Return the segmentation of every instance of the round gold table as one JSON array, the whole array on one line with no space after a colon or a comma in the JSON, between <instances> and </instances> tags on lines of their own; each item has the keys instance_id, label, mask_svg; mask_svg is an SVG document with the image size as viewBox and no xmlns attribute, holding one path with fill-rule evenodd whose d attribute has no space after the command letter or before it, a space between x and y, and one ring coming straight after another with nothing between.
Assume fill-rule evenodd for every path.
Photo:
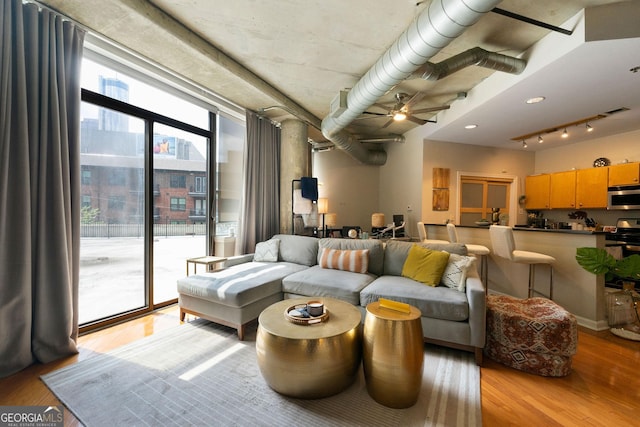
<instances>
[{"instance_id":1,"label":"round gold table","mask_svg":"<svg viewBox=\"0 0 640 427\"><path fill-rule=\"evenodd\" d=\"M379 403L392 408L406 408L412 406L417 402L422 382L424 350L422 327L420 319L421 313L417 308L410 306L410 314L381 307L377 301L367 305L364 325L363 340L363 366L367 389L370 396Z\"/></svg>"},{"instance_id":2,"label":"round gold table","mask_svg":"<svg viewBox=\"0 0 640 427\"><path fill-rule=\"evenodd\" d=\"M311 399L331 396L343 390L353 383L359 370L362 352L361 341L361 314L358 308L346 302L331 298L314 298L283 300L268 307L260 314L256 342L257 360L261 373L270 387L281 394L298 398ZM285 318L284 313L287 308L294 305L306 303L311 300L322 300L329 313L329 318L326 322L309 325L294 324Z\"/></svg>"}]
</instances>

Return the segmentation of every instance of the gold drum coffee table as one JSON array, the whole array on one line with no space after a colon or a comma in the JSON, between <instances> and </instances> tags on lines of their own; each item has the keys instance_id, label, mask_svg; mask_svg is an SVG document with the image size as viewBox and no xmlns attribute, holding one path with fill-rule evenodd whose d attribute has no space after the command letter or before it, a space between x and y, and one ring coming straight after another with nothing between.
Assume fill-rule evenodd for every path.
<instances>
[{"instance_id":1,"label":"gold drum coffee table","mask_svg":"<svg viewBox=\"0 0 640 427\"><path fill-rule=\"evenodd\" d=\"M380 404L393 408L406 408L412 406L417 402L422 382L424 351L423 336L420 318L421 314L417 308L407 305L408 313L397 311L380 306L380 302L374 302L367 305L364 325L363 340L363 366L367 389L370 396Z\"/></svg>"},{"instance_id":2,"label":"gold drum coffee table","mask_svg":"<svg viewBox=\"0 0 640 427\"><path fill-rule=\"evenodd\" d=\"M362 351L361 342L361 314L358 308L346 302L331 298L309 298L285 299L267 308L260 314L256 340L257 361L261 372L270 387L281 394L298 398L311 399L331 396L347 388L356 378L360 367ZM284 314L288 307L306 303L311 300L323 302L330 316L326 322L307 325L295 324L289 321Z\"/></svg>"}]
</instances>

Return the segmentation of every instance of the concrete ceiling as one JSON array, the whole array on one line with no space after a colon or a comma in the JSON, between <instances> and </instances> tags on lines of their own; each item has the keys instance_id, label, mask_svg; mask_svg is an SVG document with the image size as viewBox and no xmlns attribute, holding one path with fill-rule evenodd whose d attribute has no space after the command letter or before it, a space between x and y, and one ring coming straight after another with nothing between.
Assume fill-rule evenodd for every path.
<instances>
[{"instance_id":1,"label":"concrete ceiling","mask_svg":"<svg viewBox=\"0 0 640 427\"><path fill-rule=\"evenodd\" d=\"M351 88L370 68L428 5L429 1L390 0L275 0L258 2L254 0L41 0L42 4L57 10L88 28L211 90L239 106L256 111L266 108L265 115L277 121L292 117L290 112L311 124L310 135L317 143L326 140L317 128L330 109L330 104L341 90ZM393 105L395 93L426 93L413 109L450 105L450 110L416 116L436 122L423 124L417 132L429 139L523 150L522 143L514 138L624 107L628 110L591 123L596 132L579 134L577 125L566 129L575 136L561 141L558 132L543 135L545 142L539 145L533 137L527 140L530 151L634 130L640 127L640 74L629 71L640 64L640 29L636 28L600 37L617 39L585 42L585 30L579 14L585 8L616 3L618 0L503 0L498 8L574 32L567 35L491 12L428 61L436 63L474 47L511 56L520 56L528 61L527 68L518 76L472 66L438 81L416 79L403 81L378 100L378 104ZM383 115L355 121L348 129L356 137L365 138L402 134L419 126L409 121L395 122L383 128L389 119ZM532 96L546 96L545 102L533 106L523 103ZM385 113L382 109L372 105L368 112ZM465 130L463 125L478 124L474 131ZM640 13L638 6L628 9L634 14ZM639 23L639 15L628 21Z\"/></svg>"}]
</instances>

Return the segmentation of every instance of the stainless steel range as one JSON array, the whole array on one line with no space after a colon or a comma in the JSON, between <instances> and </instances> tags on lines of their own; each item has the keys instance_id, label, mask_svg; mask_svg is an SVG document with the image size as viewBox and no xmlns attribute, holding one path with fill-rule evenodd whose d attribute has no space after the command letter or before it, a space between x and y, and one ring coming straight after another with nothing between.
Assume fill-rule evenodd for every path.
<instances>
[{"instance_id":1,"label":"stainless steel range","mask_svg":"<svg viewBox=\"0 0 640 427\"><path fill-rule=\"evenodd\" d=\"M612 247L617 246L621 248L621 254L623 257L635 254L640 254L640 218L627 217L623 218L619 218L616 223L616 230L608 233L606 237L606 246ZM607 286L620 287L615 284L608 283ZM636 281L636 288L640 288L640 284Z\"/></svg>"},{"instance_id":2,"label":"stainless steel range","mask_svg":"<svg viewBox=\"0 0 640 427\"><path fill-rule=\"evenodd\" d=\"M616 230L607 234L607 246L621 246L623 251L622 255L626 256L637 253L640 253L640 218L619 218L616 223Z\"/></svg>"}]
</instances>

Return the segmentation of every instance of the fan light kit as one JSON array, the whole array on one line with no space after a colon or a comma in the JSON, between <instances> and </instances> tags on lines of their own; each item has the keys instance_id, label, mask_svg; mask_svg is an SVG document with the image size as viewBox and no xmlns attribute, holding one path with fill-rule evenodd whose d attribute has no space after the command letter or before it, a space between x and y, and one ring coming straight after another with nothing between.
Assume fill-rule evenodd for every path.
<instances>
[{"instance_id":1,"label":"fan light kit","mask_svg":"<svg viewBox=\"0 0 640 427\"><path fill-rule=\"evenodd\" d=\"M401 121L406 120L421 125L430 121L416 117L417 114L434 112L449 109L449 105L416 109L413 109L414 104L418 103L427 94L424 92L418 92L412 96L406 93L400 92L394 95L396 102L392 105L385 105L376 103L372 105L387 112L381 113L366 111L362 114L366 115L358 119L367 119L385 117L389 118L387 122L381 128L385 128L396 121Z\"/></svg>"},{"instance_id":2,"label":"fan light kit","mask_svg":"<svg viewBox=\"0 0 640 427\"><path fill-rule=\"evenodd\" d=\"M402 111L396 111L393 115L393 119L396 121L401 121L406 119L407 118L407 114Z\"/></svg>"}]
</instances>

